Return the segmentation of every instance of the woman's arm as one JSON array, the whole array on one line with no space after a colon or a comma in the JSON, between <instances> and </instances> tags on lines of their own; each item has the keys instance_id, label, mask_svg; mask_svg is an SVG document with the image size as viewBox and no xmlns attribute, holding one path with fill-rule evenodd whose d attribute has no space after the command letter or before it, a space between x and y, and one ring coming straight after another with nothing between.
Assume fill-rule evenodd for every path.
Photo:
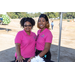
<instances>
[{"instance_id":1,"label":"woman's arm","mask_svg":"<svg viewBox=\"0 0 75 75\"><path fill-rule=\"evenodd\" d=\"M20 44L18 43L16 43L16 50L17 56L21 56L20 49Z\"/></svg>"},{"instance_id":2,"label":"woman's arm","mask_svg":"<svg viewBox=\"0 0 75 75\"><path fill-rule=\"evenodd\" d=\"M21 55L20 48L20 44L18 43L16 43L16 47L17 59L16 61L21 62L23 62L23 58L24 59Z\"/></svg>"},{"instance_id":3,"label":"woman's arm","mask_svg":"<svg viewBox=\"0 0 75 75\"><path fill-rule=\"evenodd\" d=\"M40 53L39 54L40 57L43 57L50 49L51 43L45 43L45 45L44 50Z\"/></svg>"},{"instance_id":4,"label":"woman's arm","mask_svg":"<svg viewBox=\"0 0 75 75\"><path fill-rule=\"evenodd\" d=\"M40 55L38 56L43 57L50 49L51 43L45 43L45 47L43 51L36 56ZM35 58L33 57L32 57L27 61L30 62L32 58Z\"/></svg>"}]
</instances>

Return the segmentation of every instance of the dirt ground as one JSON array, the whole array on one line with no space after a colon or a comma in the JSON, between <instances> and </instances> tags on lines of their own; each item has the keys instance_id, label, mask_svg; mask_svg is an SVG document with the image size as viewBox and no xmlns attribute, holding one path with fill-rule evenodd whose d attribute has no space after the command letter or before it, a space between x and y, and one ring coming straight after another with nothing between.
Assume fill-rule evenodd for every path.
<instances>
[{"instance_id":1,"label":"dirt ground","mask_svg":"<svg viewBox=\"0 0 75 75\"><path fill-rule=\"evenodd\" d=\"M19 24L20 20L21 19L11 19L11 22L7 25L0 25L0 62L9 62L13 60L14 60L15 48L14 40L16 35L18 31L22 30L23 28L20 27L20 22ZM74 34L75 30L75 22L71 21L72 22L67 22L67 20L63 20L62 23L62 30L61 39L60 54L60 62L75 62L75 32ZM59 20L54 20L54 29L52 30L51 31L53 35L53 40L50 51L51 51L52 56L51 59L56 62L58 61L58 53L59 49L58 51L59 39ZM37 22L38 18L34 18L36 22L36 23L33 29L31 30L37 34L37 30L38 30L37 26ZM51 19L50 22L51 24ZM7 30L8 28L8 32Z\"/></svg>"}]
</instances>

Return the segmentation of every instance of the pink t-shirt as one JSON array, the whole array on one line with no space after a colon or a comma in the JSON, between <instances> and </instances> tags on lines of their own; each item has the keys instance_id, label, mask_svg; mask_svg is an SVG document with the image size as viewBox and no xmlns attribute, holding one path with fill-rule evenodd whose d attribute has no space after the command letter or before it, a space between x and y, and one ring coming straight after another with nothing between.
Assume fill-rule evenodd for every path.
<instances>
[{"instance_id":1,"label":"pink t-shirt","mask_svg":"<svg viewBox=\"0 0 75 75\"><path fill-rule=\"evenodd\" d=\"M26 30L21 30L23 31L19 31L17 34L15 39L15 43L19 43L20 45L21 55L25 58L29 58L33 56L35 56L35 45L36 41L35 43L36 38L36 34L32 32L31 32L29 36L25 31ZM15 53L15 57L17 58L17 53Z\"/></svg>"},{"instance_id":2,"label":"pink t-shirt","mask_svg":"<svg viewBox=\"0 0 75 75\"><path fill-rule=\"evenodd\" d=\"M41 29L39 31L38 29L37 38L36 45L36 49L41 50L41 51L44 50L45 44L46 43L52 43L52 40L53 36L50 30L46 28L41 32L40 33Z\"/></svg>"}]
</instances>

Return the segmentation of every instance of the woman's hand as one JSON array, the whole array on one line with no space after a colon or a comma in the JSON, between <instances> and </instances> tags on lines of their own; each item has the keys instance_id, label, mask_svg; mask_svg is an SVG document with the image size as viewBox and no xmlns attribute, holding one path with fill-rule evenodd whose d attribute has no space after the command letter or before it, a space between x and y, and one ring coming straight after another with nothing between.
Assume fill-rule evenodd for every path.
<instances>
[{"instance_id":1,"label":"woman's hand","mask_svg":"<svg viewBox=\"0 0 75 75\"><path fill-rule=\"evenodd\" d=\"M27 62L30 62L32 58L33 59L35 57L31 57L30 60L29 58Z\"/></svg>"},{"instance_id":2,"label":"woman's hand","mask_svg":"<svg viewBox=\"0 0 75 75\"><path fill-rule=\"evenodd\" d=\"M21 56L17 56L17 58L15 62L19 61L17 62L23 62L23 58L25 61L25 58Z\"/></svg>"},{"instance_id":3,"label":"woman's hand","mask_svg":"<svg viewBox=\"0 0 75 75\"><path fill-rule=\"evenodd\" d=\"M45 45L44 50L40 53L39 54L40 57L43 57L50 49L51 43L45 43Z\"/></svg>"}]
</instances>

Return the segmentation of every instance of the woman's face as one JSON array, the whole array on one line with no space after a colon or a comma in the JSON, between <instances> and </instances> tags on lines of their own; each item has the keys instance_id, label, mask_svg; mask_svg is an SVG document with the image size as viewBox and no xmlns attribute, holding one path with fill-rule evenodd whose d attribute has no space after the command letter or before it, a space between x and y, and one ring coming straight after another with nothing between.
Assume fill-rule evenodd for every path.
<instances>
[{"instance_id":1,"label":"woman's face","mask_svg":"<svg viewBox=\"0 0 75 75\"><path fill-rule=\"evenodd\" d=\"M27 21L27 22L24 23L24 29L26 32L30 32L32 28L32 27L31 23Z\"/></svg>"},{"instance_id":2,"label":"woman's face","mask_svg":"<svg viewBox=\"0 0 75 75\"><path fill-rule=\"evenodd\" d=\"M42 29L46 28L46 26L47 22L46 22L45 18L41 17L40 19L39 17L38 24L41 30Z\"/></svg>"}]
</instances>

